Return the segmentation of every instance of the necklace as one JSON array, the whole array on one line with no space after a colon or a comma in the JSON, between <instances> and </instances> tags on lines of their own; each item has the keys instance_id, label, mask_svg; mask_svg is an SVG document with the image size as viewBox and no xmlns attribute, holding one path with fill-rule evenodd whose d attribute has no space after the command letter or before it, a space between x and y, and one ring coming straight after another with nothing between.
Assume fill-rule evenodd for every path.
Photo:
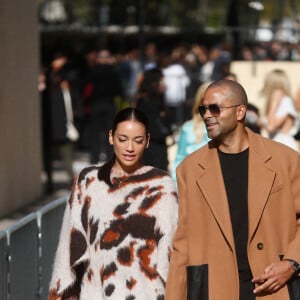
<instances>
[{"instance_id":1,"label":"necklace","mask_svg":"<svg viewBox=\"0 0 300 300\"><path fill-rule=\"evenodd\" d=\"M130 174L125 172L126 171L121 171L121 170L114 167L112 169L110 179L111 177L111 182L119 187L122 186L125 181L127 181L128 178L133 175L139 175L144 173L153 168L154 167L148 166L142 166L134 172Z\"/></svg>"},{"instance_id":2,"label":"necklace","mask_svg":"<svg viewBox=\"0 0 300 300\"><path fill-rule=\"evenodd\" d=\"M113 179L114 183L118 185L119 188L122 184L123 183L126 181L127 177L128 176L124 176L120 177L113 177Z\"/></svg>"}]
</instances>

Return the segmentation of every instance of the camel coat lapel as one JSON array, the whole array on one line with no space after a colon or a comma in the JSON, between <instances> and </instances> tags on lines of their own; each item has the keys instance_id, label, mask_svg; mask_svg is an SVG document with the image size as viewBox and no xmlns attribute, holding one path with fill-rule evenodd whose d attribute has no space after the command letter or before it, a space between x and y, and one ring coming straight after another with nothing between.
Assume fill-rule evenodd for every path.
<instances>
[{"instance_id":1,"label":"camel coat lapel","mask_svg":"<svg viewBox=\"0 0 300 300\"><path fill-rule=\"evenodd\" d=\"M249 140L250 148L249 157L248 192L248 205L249 227L249 233L248 237L250 241L251 240L255 232L258 225L264 209L268 201L270 192L272 188L276 175L275 171L268 166L268 162L271 158L271 154L267 151L263 145L260 140L253 138L253 134L248 131Z\"/></svg>"},{"instance_id":2,"label":"camel coat lapel","mask_svg":"<svg viewBox=\"0 0 300 300\"><path fill-rule=\"evenodd\" d=\"M275 171L269 168L267 163L271 156L269 152L265 150L264 146L260 141L253 137L253 133L248 130L250 148L249 155L248 188L248 207L249 229L249 241L252 238L258 225L265 206L275 178ZM231 248L234 249L234 241L227 197L218 156L216 148L207 148L206 153L199 158L200 172L197 183L217 222Z\"/></svg>"},{"instance_id":3,"label":"camel coat lapel","mask_svg":"<svg viewBox=\"0 0 300 300\"><path fill-rule=\"evenodd\" d=\"M218 156L218 153L216 149L208 149L205 155L200 158L199 164L201 167L202 173L197 179L197 183L201 191L203 196L207 202L215 219L223 233L228 243L233 250L234 248L234 242L231 222L229 209L227 197Z\"/></svg>"}]
</instances>

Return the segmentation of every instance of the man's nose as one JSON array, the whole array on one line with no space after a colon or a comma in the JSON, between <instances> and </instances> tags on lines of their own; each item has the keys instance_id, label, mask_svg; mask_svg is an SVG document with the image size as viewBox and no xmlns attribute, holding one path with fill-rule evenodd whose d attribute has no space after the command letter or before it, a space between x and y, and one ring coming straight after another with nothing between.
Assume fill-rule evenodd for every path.
<instances>
[{"instance_id":1,"label":"man's nose","mask_svg":"<svg viewBox=\"0 0 300 300\"><path fill-rule=\"evenodd\" d=\"M209 117L212 117L212 115L209 109L208 108L207 106L206 109L203 115L203 119L205 119Z\"/></svg>"}]
</instances>

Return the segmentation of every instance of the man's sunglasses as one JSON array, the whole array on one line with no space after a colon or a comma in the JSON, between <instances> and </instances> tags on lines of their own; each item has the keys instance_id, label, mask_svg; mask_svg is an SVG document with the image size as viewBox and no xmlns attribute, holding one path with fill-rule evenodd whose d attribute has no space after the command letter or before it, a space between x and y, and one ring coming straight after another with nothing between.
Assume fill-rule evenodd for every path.
<instances>
[{"instance_id":1,"label":"man's sunglasses","mask_svg":"<svg viewBox=\"0 0 300 300\"><path fill-rule=\"evenodd\" d=\"M242 105L240 104L224 107L222 107L217 104L211 104L207 106L203 105L201 105L198 107L198 111L201 117L204 117L206 110L209 110L212 116L216 117L220 115L221 111L223 111L223 110L235 107Z\"/></svg>"}]
</instances>

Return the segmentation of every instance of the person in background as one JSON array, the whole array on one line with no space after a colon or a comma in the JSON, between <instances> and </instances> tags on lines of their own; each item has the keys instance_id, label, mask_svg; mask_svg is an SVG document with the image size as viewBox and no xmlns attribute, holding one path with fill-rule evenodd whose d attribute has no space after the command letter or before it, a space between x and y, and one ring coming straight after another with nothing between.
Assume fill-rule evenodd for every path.
<instances>
[{"instance_id":1,"label":"person in background","mask_svg":"<svg viewBox=\"0 0 300 300\"><path fill-rule=\"evenodd\" d=\"M107 160L110 154L110 150L105 143L107 132L111 125L111 121L116 113L115 97L118 96L123 97L123 93L120 75L118 73L115 67L113 58L110 52L106 49L103 49L98 52L96 65L91 70L87 82L89 85L91 90L87 100L89 107L89 115L88 135L90 146L90 163L95 164L101 161L102 162Z\"/></svg>"},{"instance_id":2,"label":"person in background","mask_svg":"<svg viewBox=\"0 0 300 300\"><path fill-rule=\"evenodd\" d=\"M185 119L185 109L187 97L186 91L188 86L190 85L190 79L183 65L184 65L185 50L181 47L175 47L172 51L170 58L163 69L164 82L165 90L164 92L165 96L165 103L168 110L170 114L170 125L173 131L179 128L184 123Z\"/></svg>"},{"instance_id":3,"label":"person in background","mask_svg":"<svg viewBox=\"0 0 300 300\"><path fill-rule=\"evenodd\" d=\"M300 118L300 89L299 87L296 93L295 101L296 109L298 113L298 118ZM299 128L296 134L295 133L295 138L298 142L299 144L300 138L300 125Z\"/></svg>"},{"instance_id":4,"label":"person in background","mask_svg":"<svg viewBox=\"0 0 300 300\"><path fill-rule=\"evenodd\" d=\"M253 300L257 299L280 300L297 299L299 289L300 255L300 154L288 147L261 136L246 128L244 124L248 100L245 90L239 83L229 80L220 80L212 83L206 90L199 111L205 123L208 135L212 140L206 145L187 156L177 169L177 177L179 204L179 222L175 236L166 288L166 300L206 299L213 300Z\"/></svg>"},{"instance_id":5,"label":"person in background","mask_svg":"<svg viewBox=\"0 0 300 300\"><path fill-rule=\"evenodd\" d=\"M53 160L52 153L51 123L51 118L50 114L51 110L51 105L49 97L49 84L47 76L47 69L43 66L40 70L38 78L38 91L39 91L41 106L40 104L41 112L41 136L42 154L43 170L45 173L46 180L45 181L45 194L52 194L54 191L54 186L52 170L52 164Z\"/></svg>"},{"instance_id":6,"label":"person in background","mask_svg":"<svg viewBox=\"0 0 300 300\"><path fill-rule=\"evenodd\" d=\"M136 99L137 91L137 87L138 77L142 72L142 66L140 56L140 52L138 48L133 48L129 50L128 50L124 56L124 58L120 65L120 70L123 86L124 92L124 96L127 102L130 104L134 103Z\"/></svg>"},{"instance_id":7,"label":"person in background","mask_svg":"<svg viewBox=\"0 0 300 300\"><path fill-rule=\"evenodd\" d=\"M63 53L56 54L51 63L51 69L48 76L49 76L47 90L47 98L43 101L49 101L49 103L44 103L46 110L44 116L49 122L48 132L50 135L49 140L51 149L48 158L50 161L46 162L49 164L47 168L51 168L47 172L53 173L53 162L57 157L63 160L64 167L68 176L68 185L72 185L75 175L73 170L74 148L76 141L70 140L67 134L67 128L68 114L65 102L65 92L69 95L70 107L73 117L74 125L81 120L83 113L82 101L77 89L74 88L70 77L71 71L68 62L68 56Z\"/></svg>"},{"instance_id":8,"label":"person in background","mask_svg":"<svg viewBox=\"0 0 300 300\"><path fill-rule=\"evenodd\" d=\"M290 87L290 83L287 75L282 69L276 69L268 73L265 80L262 92L266 99L266 117L260 121L261 127L266 130L270 138L286 145L297 151L299 150L298 144L294 136L295 136L299 128L299 119L294 100L291 96Z\"/></svg>"},{"instance_id":9,"label":"person in background","mask_svg":"<svg viewBox=\"0 0 300 300\"><path fill-rule=\"evenodd\" d=\"M128 107L122 110L115 116L112 128L109 132L109 142L115 151L111 160L101 166L95 165L83 169L76 179L65 212L50 285L49 300L68 299L87 299L91 300L102 299L118 300L123 299L163 299L169 264L169 256L172 245L173 236L177 223L177 197L174 184L167 172L150 166L143 165L141 159L144 151L149 145L150 139L147 118L143 113L135 108Z\"/></svg>"},{"instance_id":10,"label":"person in background","mask_svg":"<svg viewBox=\"0 0 300 300\"><path fill-rule=\"evenodd\" d=\"M177 150L174 162L173 162L171 174L174 181L176 181L176 169L177 167L185 157L194 151L205 145L209 140L205 126L203 120L199 114L198 109L204 93L210 82L206 82L201 85L198 89L196 93L193 107L192 112L192 119L184 123L180 130L177 146Z\"/></svg>"},{"instance_id":11,"label":"person in background","mask_svg":"<svg viewBox=\"0 0 300 300\"><path fill-rule=\"evenodd\" d=\"M208 53L208 59L203 65L201 69L199 74L200 82L204 82L222 79L229 73L230 73L230 67L232 59L231 54L229 51L215 45L215 46L211 47Z\"/></svg>"},{"instance_id":12,"label":"person in background","mask_svg":"<svg viewBox=\"0 0 300 300\"><path fill-rule=\"evenodd\" d=\"M259 110L257 106L251 103L248 103L247 108L246 116L245 121L245 125L249 128L256 133L261 134L261 128L259 124L260 114Z\"/></svg>"},{"instance_id":13,"label":"person in background","mask_svg":"<svg viewBox=\"0 0 300 300\"><path fill-rule=\"evenodd\" d=\"M299 114L300 112L300 88L298 88L296 93L295 102L296 109L298 112Z\"/></svg>"},{"instance_id":14,"label":"person in background","mask_svg":"<svg viewBox=\"0 0 300 300\"><path fill-rule=\"evenodd\" d=\"M190 119L193 117L192 112L195 99L195 95L201 83L200 84L199 76L199 72L201 67L196 54L190 50L185 56L184 63L184 67L187 73L187 75L190 80L190 84L187 86L186 91L186 99L184 107L184 119L185 121Z\"/></svg>"},{"instance_id":15,"label":"person in background","mask_svg":"<svg viewBox=\"0 0 300 300\"><path fill-rule=\"evenodd\" d=\"M138 99L136 103L136 107L145 113L149 120L149 128L151 136L151 144L148 149L144 153L143 160L145 164L151 165L164 170L168 171L169 161L168 163L167 143L166 138L172 133L168 123L166 110L164 105L163 96L164 89L163 80L163 72L158 68L153 68L148 70L144 71L139 88L138 95L139 93Z\"/></svg>"},{"instance_id":16,"label":"person in background","mask_svg":"<svg viewBox=\"0 0 300 300\"><path fill-rule=\"evenodd\" d=\"M155 42L151 41L150 41L146 43L145 48L143 60L143 68L144 70L148 70L152 68L157 68L158 66L158 57L159 55L157 46Z\"/></svg>"}]
</instances>

